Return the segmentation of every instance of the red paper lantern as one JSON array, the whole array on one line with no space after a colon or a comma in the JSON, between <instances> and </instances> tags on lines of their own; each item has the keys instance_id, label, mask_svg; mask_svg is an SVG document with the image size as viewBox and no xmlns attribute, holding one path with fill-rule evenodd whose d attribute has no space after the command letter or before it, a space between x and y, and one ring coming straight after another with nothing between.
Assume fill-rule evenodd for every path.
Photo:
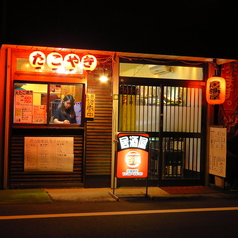
<instances>
[{"instance_id":1,"label":"red paper lantern","mask_svg":"<svg viewBox=\"0 0 238 238\"><path fill-rule=\"evenodd\" d=\"M62 66L63 62L63 58L62 55L56 52L54 52L50 53L47 57L47 62L48 66L54 70L55 70Z\"/></svg>"},{"instance_id":2,"label":"red paper lantern","mask_svg":"<svg viewBox=\"0 0 238 238\"><path fill-rule=\"evenodd\" d=\"M208 103L211 104L215 105L216 104L220 104L224 103L225 99L226 91L226 82L224 78L217 76L212 76L214 77L210 77L207 81L206 88L206 98Z\"/></svg>"},{"instance_id":3,"label":"red paper lantern","mask_svg":"<svg viewBox=\"0 0 238 238\"><path fill-rule=\"evenodd\" d=\"M82 60L82 63L84 70L88 71L92 71L96 68L97 64L97 60L95 56L91 55L85 55L84 57L83 55L81 62Z\"/></svg>"},{"instance_id":4,"label":"red paper lantern","mask_svg":"<svg viewBox=\"0 0 238 238\"><path fill-rule=\"evenodd\" d=\"M36 69L40 69L44 66L45 62L45 58L46 58L44 53L40 51L36 51L32 52L29 56L29 61L31 65L32 66Z\"/></svg>"},{"instance_id":5,"label":"red paper lantern","mask_svg":"<svg viewBox=\"0 0 238 238\"><path fill-rule=\"evenodd\" d=\"M78 68L78 67L80 63L80 59L78 55L74 54L70 54L66 55L64 59L64 63L65 67L69 70L73 70L77 68Z\"/></svg>"}]
</instances>

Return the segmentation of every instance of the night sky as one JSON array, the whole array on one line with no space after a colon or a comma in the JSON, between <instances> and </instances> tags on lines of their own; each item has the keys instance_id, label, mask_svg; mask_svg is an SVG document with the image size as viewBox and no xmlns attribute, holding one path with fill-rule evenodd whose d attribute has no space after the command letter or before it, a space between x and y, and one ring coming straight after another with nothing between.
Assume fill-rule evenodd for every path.
<instances>
[{"instance_id":1,"label":"night sky","mask_svg":"<svg viewBox=\"0 0 238 238\"><path fill-rule=\"evenodd\" d=\"M9 44L66 47L71 48L116 51L192 56L197 56L219 58L237 58L237 1L200 0L194 1L181 0L152 1L93 1L72 0L66 1L31 1L30 4L26 1L15 1L3 0L1 11L1 43Z\"/></svg>"}]
</instances>

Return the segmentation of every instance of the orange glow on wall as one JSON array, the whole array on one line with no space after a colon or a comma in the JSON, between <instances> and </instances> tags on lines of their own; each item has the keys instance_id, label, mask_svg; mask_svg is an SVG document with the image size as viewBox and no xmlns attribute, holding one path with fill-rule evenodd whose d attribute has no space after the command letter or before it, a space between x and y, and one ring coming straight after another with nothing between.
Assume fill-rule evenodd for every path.
<instances>
[{"instance_id":1,"label":"orange glow on wall","mask_svg":"<svg viewBox=\"0 0 238 238\"><path fill-rule=\"evenodd\" d=\"M224 103L226 94L226 82L224 78L217 76L212 76L214 77L210 77L207 81L206 88L206 99L208 103L213 105L217 104L221 104Z\"/></svg>"},{"instance_id":2,"label":"orange glow on wall","mask_svg":"<svg viewBox=\"0 0 238 238\"><path fill-rule=\"evenodd\" d=\"M62 66L63 62L63 58L62 55L56 52L54 52L50 53L47 57L47 62L48 66L54 70L55 70Z\"/></svg>"},{"instance_id":3,"label":"orange glow on wall","mask_svg":"<svg viewBox=\"0 0 238 238\"><path fill-rule=\"evenodd\" d=\"M91 55L85 55L84 57L83 55L81 62L82 60L82 63L84 70L88 71L92 71L96 68L97 64L97 60L95 56Z\"/></svg>"},{"instance_id":4,"label":"orange glow on wall","mask_svg":"<svg viewBox=\"0 0 238 238\"><path fill-rule=\"evenodd\" d=\"M35 51L31 53L29 57L29 61L31 65L32 66L36 69L40 69L44 66L46 58L45 59L45 54L43 52L39 51Z\"/></svg>"}]
</instances>

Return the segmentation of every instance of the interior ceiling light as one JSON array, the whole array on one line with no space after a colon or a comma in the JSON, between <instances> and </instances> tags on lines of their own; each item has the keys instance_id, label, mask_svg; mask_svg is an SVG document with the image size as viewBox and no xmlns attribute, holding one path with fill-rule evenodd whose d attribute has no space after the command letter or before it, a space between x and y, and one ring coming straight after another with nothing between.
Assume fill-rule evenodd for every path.
<instances>
[{"instance_id":1,"label":"interior ceiling light","mask_svg":"<svg viewBox=\"0 0 238 238\"><path fill-rule=\"evenodd\" d=\"M108 81L108 77L104 75L103 74L100 78L101 83L102 82L104 82Z\"/></svg>"}]
</instances>

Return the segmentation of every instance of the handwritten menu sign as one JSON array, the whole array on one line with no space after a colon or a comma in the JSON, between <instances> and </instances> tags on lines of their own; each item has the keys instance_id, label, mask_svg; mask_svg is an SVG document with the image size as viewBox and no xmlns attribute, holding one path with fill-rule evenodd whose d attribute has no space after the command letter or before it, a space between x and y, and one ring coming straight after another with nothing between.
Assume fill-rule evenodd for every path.
<instances>
[{"instance_id":1,"label":"handwritten menu sign","mask_svg":"<svg viewBox=\"0 0 238 238\"><path fill-rule=\"evenodd\" d=\"M73 148L74 142L74 137L24 137L24 171L54 171L69 172L73 172L74 154Z\"/></svg>"},{"instance_id":2,"label":"handwritten menu sign","mask_svg":"<svg viewBox=\"0 0 238 238\"><path fill-rule=\"evenodd\" d=\"M226 134L227 136L226 128L212 127L210 127L210 138L209 163L209 173L218 176L226 178Z\"/></svg>"},{"instance_id":3,"label":"handwritten menu sign","mask_svg":"<svg viewBox=\"0 0 238 238\"><path fill-rule=\"evenodd\" d=\"M46 122L46 105L34 105L33 108L34 112L33 110L33 123L38 123L45 124Z\"/></svg>"},{"instance_id":4,"label":"handwritten menu sign","mask_svg":"<svg viewBox=\"0 0 238 238\"><path fill-rule=\"evenodd\" d=\"M15 104L14 113L14 123L32 123L32 116L33 98L33 91L31 90L14 90L14 99L15 101L14 106Z\"/></svg>"},{"instance_id":5,"label":"handwritten menu sign","mask_svg":"<svg viewBox=\"0 0 238 238\"><path fill-rule=\"evenodd\" d=\"M93 93L87 93L86 96L86 105L85 109L86 109L85 117L88 118L94 118L95 114L95 94Z\"/></svg>"}]
</instances>

